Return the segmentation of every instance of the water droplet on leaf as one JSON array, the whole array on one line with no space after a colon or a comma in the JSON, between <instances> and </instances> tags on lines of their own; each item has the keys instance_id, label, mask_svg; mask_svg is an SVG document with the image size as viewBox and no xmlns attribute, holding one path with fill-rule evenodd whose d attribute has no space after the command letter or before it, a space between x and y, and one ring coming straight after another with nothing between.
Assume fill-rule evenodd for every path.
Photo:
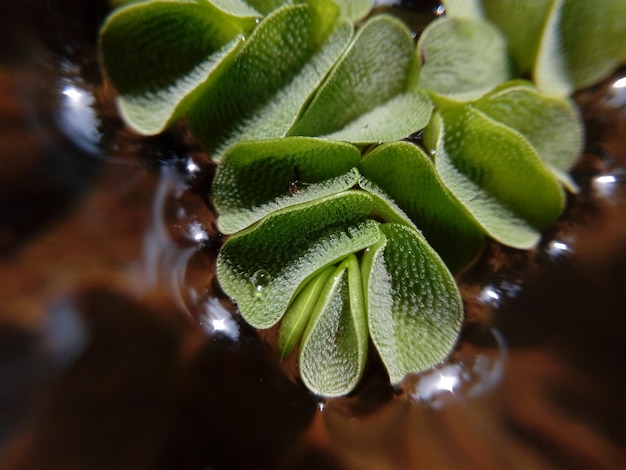
<instances>
[{"instance_id":1,"label":"water droplet on leaf","mask_svg":"<svg viewBox=\"0 0 626 470\"><path fill-rule=\"evenodd\" d=\"M271 280L271 276L269 272L262 269L255 272L252 277L251 280L257 291L260 292L269 284Z\"/></svg>"}]
</instances>

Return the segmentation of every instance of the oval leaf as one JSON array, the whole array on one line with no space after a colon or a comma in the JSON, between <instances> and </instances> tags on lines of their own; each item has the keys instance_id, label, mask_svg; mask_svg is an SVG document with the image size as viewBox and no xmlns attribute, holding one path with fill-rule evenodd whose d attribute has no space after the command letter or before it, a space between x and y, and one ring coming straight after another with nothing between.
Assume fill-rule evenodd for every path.
<instances>
[{"instance_id":1,"label":"oval leaf","mask_svg":"<svg viewBox=\"0 0 626 470\"><path fill-rule=\"evenodd\" d=\"M188 118L189 126L215 160L219 160L228 147L240 141L278 138L285 136L304 106L336 60L344 51L352 36L352 26L346 20L337 21L338 9L330 0L321 0L308 4L289 5L276 10L266 17L248 38L228 68L190 111Z\"/></svg>"},{"instance_id":2,"label":"oval leaf","mask_svg":"<svg viewBox=\"0 0 626 470\"><path fill-rule=\"evenodd\" d=\"M382 224L381 230L387 239L366 251L362 264L367 304L370 335L387 369L392 383L399 383L408 373L416 373L432 367L446 357L454 345L459 334L463 315L462 301L455 281L443 262L418 232L406 226L394 224Z\"/></svg>"},{"instance_id":3,"label":"oval leaf","mask_svg":"<svg viewBox=\"0 0 626 470\"><path fill-rule=\"evenodd\" d=\"M574 103L569 100L549 96L544 94L526 82L516 82L507 84L475 103L475 107L491 118L515 130L524 136L534 148L542 161L548 165L559 179L572 189L576 187L567 173L578 159L583 149L584 133L581 117Z\"/></svg>"},{"instance_id":4,"label":"oval leaf","mask_svg":"<svg viewBox=\"0 0 626 470\"><path fill-rule=\"evenodd\" d=\"M497 29L486 21L466 18L440 18L429 24L420 37L417 47L422 61L419 85L438 94L455 100L470 101L480 97L500 84L510 79L512 75L505 39Z\"/></svg>"},{"instance_id":5,"label":"oval leaf","mask_svg":"<svg viewBox=\"0 0 626 470\"><path fill-rule=\"evenodd\" d=\"M436 167L442 180L459 201L466 206L472 215L493 238L507 245L523 249L531 248L538 242L541 231L553 223L560 214L564 206L564 196L561 186L552 173L541 161L533 147L521 134L490 118L472 105L466 105L443 113L443 126L436 153Z\"/></svg>"},{"instance_id":6,"label":"oval leaf","mask_svg":"<svg viewBox=\"0 0 626 470\"><path fill-rule=\"evenodd\" d=\"M441 0L445 8L445 14L447 17L458 18L483 19L484 17L481 2L480 0Z\"/></svg>"},{"instance_id":7,"label":"oval leaf","mask_svg":"<svg viewBox=\"0 0 626 470\"><path fill-rule=\"evenodd\" d=\"M256 222L266 215L276 210L343 191L355 185L358 177L353 169L360 161L360 151L355 147L348 144L317 139L296 137L264 141L244 142L231 147L225 155L217 170L212 189L214 204L219 214L218 225L221 231L228 234L236 232Z\"/></svg>"},{"instance_id":8,"label":"oval leaf","mask_svg":"<svg viewBox=\"0 0 626 470\"><path fill-rule=\"evenodd\" d=\"M356 22L361 19L365 17L372 8L374 4L374 0L335 0L338 5L339 5L342 15L351 21Z\"/></svg>"},{"instance_id":9,"label":"oval leaf","mask_svg":"<svg viewBox=\"0 0 626 470\"><path fill-rule=\"evenodd\" d=\"M299 363L301 378L308 388L315 394L330 397L341 396L350 393L361 379L364 370L367 355L368 335L367 319L363 295L363 289L358 262L356 256L352 255L337 268L324 287L303 337L299 357Z\"/></svg>"},{"instance_id":10,"label":"oval leaf","mask_svg":"<svg viewBox=\"0 0 626 470\"><path fill-rule=\"evenodd\" d=\"M366 22L357 34L345 55L341 58L319 90L308 108L290 131L289 135L321 136L330 139L362 143L368 143L401 139L425 127L432 112L432 103L424 92L415 88L414 84L418 70L415 62L413 41L409 30L402 22L385 15L380 15Z\"/></svg>"},{"instance_id":11,"label":"oval leaf","mask_svg":"<svg viewBox=\"0 0 626 470\"><path fill-rule=\"evenodd\" d=\"M223 290L236 301L242 315L251 326L258 328L269 328L281 319L295 295L316 272L351 253L359 251L376 242L381 237L377 222L365 219L371 211L372 203L371 197L363 191L347 191L342 193L274 212L252 227L234 235L225 242L219 254L216 268L218 277Z\"/></svg>"},{"instance_id":12,"label":"oval leaf","mask_svg":"<svg viewBox=\"0 0 626 470\"><path fill-rule=\"evenodd\" d=\"M460 204L445 186L438 174L432 161L424 152L414 145L406 142L397 142L381 145L365 156L359 165L359 172L380 187L409 217L422 232L426 238L453 271L457 270L466 265L477 253L482 243L483 237L482 230L466 208ZM361 186L367 190L371 190L368 181L362 181Z\"/></svg>"},{"instance_id":13,"label":"oval leaf","mask_svg":"<svg viewBox=\"0 0 626 470\"><path fill-rule=\"evenodd\" d=\"M239 16L231 11L224 11L208 1L177 2L162 0L155 0L130 5L115 12L108 18L101 30L100 43L101 57L107 74L119 92L118 105L122 116L131 127L142 134L156 134L183 116L198 97L202 87L206 86L218 66L237 48L245 33L254 28L258 14L248 7L246 16Z\"/></svg>"},{"instance_id":14,"label":"oval leaf","mask_svg":"<svg viewBox=\"0 0 626 470\"><path fill-rule=\"evenodd\" d=\"M538 87L544 92L561 97L567 97L574 91L591 85L608 76L620 63L626 49L626 3L622 0L603 0L601 6L594 2L584 2L577 0L555 0L547 20L538 52L533 75Z\"/></svg>"},{"instance_id":15,"label":"oval leaf","mask_svg":"<svg viewBox=\"0 0 626 470\"><path fill-rule=\"evenodd\" d=\"M482 0L482 4L484 15L497 26L507 38L508 47L514 61L518 74L530 74L533 69L539 47L549 14L555 3L555 0L508 0L504 2L500 0Z\"/></svg>"}]
</instances>

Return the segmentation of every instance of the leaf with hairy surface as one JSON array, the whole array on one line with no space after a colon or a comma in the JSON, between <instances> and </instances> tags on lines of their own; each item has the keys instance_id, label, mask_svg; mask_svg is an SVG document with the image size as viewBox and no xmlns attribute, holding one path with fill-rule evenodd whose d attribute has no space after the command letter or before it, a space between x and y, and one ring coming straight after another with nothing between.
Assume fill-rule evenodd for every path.
<instances>
[{"instance_id":1,"label":"leaf with hairy surface","mask_svg":"<svg viewBox=\"0 0 626 470\"><path fill-rule=\"evenodd\" d=\"M216 70L223 66L243 41L243 37L255 27L259 14L243 2L234 2L229 10L222 9L208 0L181 2L162 0L153 0L149 2L134 3L115 11L107 20L101 29L100 42L100 54L106 72L119 92L118 107L126 122L135 130L143 134L157 134L182 117L194 104L204 89L210 86Z\"/></svg>"},{"instance_id":2,"label":"leaf with hairy surface","mask_svg":"<svg viewBox=\"0 0 626 470\"><path fill-rule=\"evenodd\" d=\"M420 372L433 366L442 360L449 354L459 335L463 314L461 297L454 279L443 262L418 231L406 226L395 224L383 224L380 229L384 236L378 243L365 252L362 262L362 268L367 306L370 335L388 372L392 383L397 384L408 374Z\"/></svg>"},{"instance_id":3,"label":"leaf with hairy surface","mask_svg":"<svg viewBox=\"0 0 626 470\"><path fill-rule=\"evenodd\" d=\"M217 260L217 274L224 292L235 299L242 315L249 324L257 328L269 328L280 320L295 296L316 273L352 253L360 251L375 243L380 238L379 223L366 219L372 209L372 199L366 192L350 190L345 192L294 206L271 213L257 224L230 237L223 246Z\"/></svg>"}]
</instances>

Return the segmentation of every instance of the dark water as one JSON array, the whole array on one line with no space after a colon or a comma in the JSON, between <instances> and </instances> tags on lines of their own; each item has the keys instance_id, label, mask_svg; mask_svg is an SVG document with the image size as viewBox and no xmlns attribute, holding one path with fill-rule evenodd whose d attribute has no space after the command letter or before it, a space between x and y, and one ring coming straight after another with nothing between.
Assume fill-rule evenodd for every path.
<instances>
[{"instance_id":1,"label":"dark water","mask_svg":"<svg viewBox=\"0 0 626 470\"><path fill-rule=\"evenodd\" d=\"M582 192L571 196L566 213L535 251L521 252L489 243L478 261L458 277L466 305L466 322L458 347L447 361L420 376L409 377L397 391L390 387L381 365L372 355L363 383L352 396L320 403L297 382L294 365L279 363L274 347L274 332L257 333L241 321L231 303L222 295L214 277L215 256L222 242L208 198L214 167L182 125L152 139L137 136L125 129L114 108L114 92L100 74L95 49L96 30L108 10L103 2L41 1L4 3L0 12L0 369L0 468L15 469L266 469L434 469L623 468L626 457L626 383L623 365L626 288L626 69L578 97L587 125L588 146L573 174ZM393 11L418 30L434 14L435 2L408 2Z\"/></svg>"}]
</instances>

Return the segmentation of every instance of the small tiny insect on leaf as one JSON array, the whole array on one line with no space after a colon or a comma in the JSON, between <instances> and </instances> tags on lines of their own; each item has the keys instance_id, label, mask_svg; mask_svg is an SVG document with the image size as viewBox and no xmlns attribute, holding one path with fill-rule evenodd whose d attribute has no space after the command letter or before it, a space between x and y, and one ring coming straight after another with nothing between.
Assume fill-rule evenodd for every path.
<instances>
[{"instance_id":1,"label":"small tiny insect on leaf","mask_svg":"<svg viewBox=\"0 0 626 470\"><path fill-rule=\"evenodd\" d=\"M312 185L312 183L308 183L301 181L301 175L300 171L299 166L295 165L294 170L293 177L289 185L289 190L292 195L298 194L299 190L299 185L307 187Z\"/></svg>"},{"instance_id":2,"label":"small tiny insect on leaf","mask_svg":"<svg viewBox=\"0 0 626 470\"><path fill-rule=\"evenodd\" d=\"M300 182L300 177L301 179L299 167L296 165L294 168L293 177L291 181L290 180L289 189L290 193L294 195L298 193L298 185Z\"/></svg>"}]
</instances>

